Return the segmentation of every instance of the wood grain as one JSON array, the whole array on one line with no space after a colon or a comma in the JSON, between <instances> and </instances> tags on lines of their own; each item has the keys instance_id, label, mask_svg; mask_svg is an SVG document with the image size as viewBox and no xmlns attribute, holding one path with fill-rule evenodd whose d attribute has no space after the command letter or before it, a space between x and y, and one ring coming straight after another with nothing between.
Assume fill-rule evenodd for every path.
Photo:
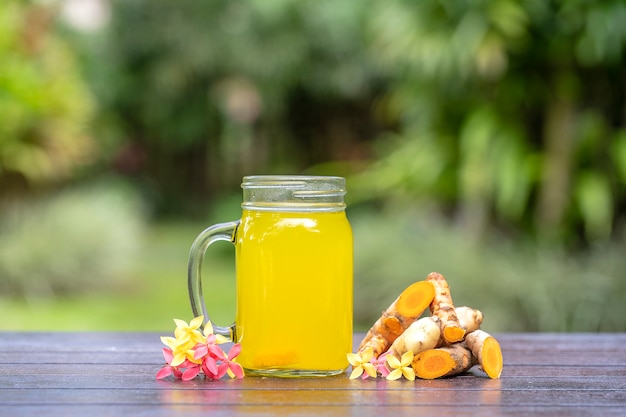
<instances>
[{"instance_id":1,"label":"wood grain","mask_svg":"<svg viewBox=\"0 0 626 417\"><path fill-rule=\"evenodd\" d=\"M187 382L171 379L157 381L154 376L163 363L159 335L150 333L15 333L0 333L0 408L2 415L95 416L121 415L154 416L184 414L188 416L286 415L363 416L377 415L500 416L626 416L626 334L505 334L495 335L501 343L505 364L501 379L491 381L475 368L470 373L451 378L428 381L349 380L346 375L317 379L285 379L250 377L239 380L212 381L198 378ZM354 339L356 346L362 336L357 334Z\"/></svg>"}]
</instances>

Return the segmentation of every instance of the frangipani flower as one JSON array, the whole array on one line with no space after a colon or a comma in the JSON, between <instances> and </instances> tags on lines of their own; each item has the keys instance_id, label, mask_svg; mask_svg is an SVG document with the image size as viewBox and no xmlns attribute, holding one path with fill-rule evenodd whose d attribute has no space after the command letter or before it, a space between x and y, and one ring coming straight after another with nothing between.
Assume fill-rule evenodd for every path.
<instances>
[{"instance_id":1,"label":"frangipani flower","mask_svg":"<svg viewBox=\"0 0 626 417\"><path fill-rule=\"evenodd\" d=\"M386 376L387 380L396 380L403 376L408 380L413 381L415 380L415 372L411 366L413 359L414 355L412 350L409 350L402 355L399 361L395 356L391 354L387 355L387 363L393 370Z\"/></svg>"},{"instance_id":2,"label":"frangipani flower","mask_svg":"<svg viewBox=\"0 0 626 417\"><path fill-rule=\"evenodd\" d=\"M373 349L369 348L360 354L350 353L347 354L347 358L353 369L349 379L354 379L360 376L364 379L371 377L376 378L377 372L374 366L370 361L372 360L373 356Z\"/></svg>"}]
</instances>

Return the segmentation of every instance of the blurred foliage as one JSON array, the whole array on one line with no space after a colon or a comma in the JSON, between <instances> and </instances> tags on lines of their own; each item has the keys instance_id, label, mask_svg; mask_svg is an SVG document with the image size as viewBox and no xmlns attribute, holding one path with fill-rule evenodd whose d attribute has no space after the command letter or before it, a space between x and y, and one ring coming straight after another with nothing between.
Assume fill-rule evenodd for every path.
<instances>
[{"instance_id":1,"label":"blurred foliage","mask_svg":"<svg viewBox=\"0 0 626 417\"><path fill-rule=\"evenodd\" d=\"M626 183L622 174L626 161L621 151L611 151L623 148L625 127L624 67L626 47L626 5L621 1L528 1L492 0L445 3L434 0L415 2L395 0L374 5L369 30L372 35L371 49L391 83L381 111L398 127L383 137L378 159L352 183L363 197L399 195L438 204L444 210L452 210L459 221L473 234L482 235L494 226L511 228L558 242L607 241L625 220L623 210L626 200Z\"/></svg>"},{"instance_id":2,"label":"blurred foliage","mask_svg":"<svg viewBox=\"0 0 626 417\"><path fill-rule=\"evenodd\" d=\"M65 190L48 197L39 196L3 207L0 213L0 294L30 298L42 297L47 298L69 293L80 293L123 286L130 273L141 245L146 224L141 202L126 187L105 184Z\"/></svg>"},{"instance_id":3,"label":"blurred foliage","mask_svg":"<svg viewBox=\"0 0 626 417\"><path fill-rule=\"evenodd\" d=\"M199 213L223 190L234 188L245 173L337 173L351 177L352 202L410 197L414 204L435 204L479 239L495 227L571 245L609 240L623 224L626 201L626 132L623 66L626 48L625 5L620 1L537 1L487 0L454 2L393 0L372 4L347 0L297 1L195 1L139 0L131 2L112 1L111 25L97 36L79 38L95 90L103 105L101 118L119 140L111 157L117 168L139 180L161 212Z\"/></svg>"},{"instance_id":4,"label":"blurred foliage","mask_svg":"<svg viewBox=\"0 0 626 417\"><path fill-rule=\"evenodd\" d=\"M0 330L21 330L122 331L164 331L171 327L173 318L191 319L191 310L185 282L187 258L192 240L207 224L176 220L172 222L161 222L153 224L142 232L142 238L138 250L133 249L130 268L125 273L123 283L119 278L99 283L97 291L71 291L65 294L57 294L53 297L32 296L26 297L5 297L0 290L0 315L9 319L0 321ZM207 289L205 294L212 321L223 326L232 323L235 312L235 294L234 267L232 256L223 256L227 252L232 254L233 250L229 242L217 242L217 249L223 244L222 250L209 250L205 258L207 276L204 286L210 285L211 292ZM87 283L80 288L86 290Z\"/></svg>"},{"instance_id":5,"label":"blurred foliage","mask_svg":"<svg viewBox=\"0 0 626 417\"><path fill-rule=\"evenodd\" d=\"M93 112L94 102L80 71L73 49L53 30L55 18L54 9L37 3L17 0L4 0L0 6L0 197L6 196L9 192L20 191L27 187L47 185L70 179L78 167L92 160L96 151L95 143L90 136L86 126Z\"/></svg>"},{"instance_id":6,"label":"blurred foliage","mask_svg":"<svg viewBox=\"0 0 626 417\"><path fill-rule=\"evenodd\" d=\"M626 317L615 313L623 310L623 301L626 297L626 282L623 278L626 264L623 254L626 248L623 240L616 245L600 244L575 256L553 246L538 246L498 238L477 246L474 240L448 224L440 215L419 210L408 211L396 208L383 212L358 212L351 216L355 241L355 322L362 331L367 329L404 288L433 271L443 273L450 285L455 305L468 305L479 309L485 314L484 329L500 332L526 331L626 331Z\"/></svg>"},{"instance_id":7,"label":"blurred foliage","mask_svg":"<svg viewBox=\"0 0 626 417\"><path fill-rule=\"evenodd\" d=\"M531 0L389 1L368 3L349 0L183 0L102 0L99 4L110 8L110 23L90 32L76 30L60 20L63 0L4 0L0 4L0 288L4 293L27 295L83 291L105 285L115 288L141 238L144 216L132 194L87 186L39 200L45 192L114 172L131 181L156 214L206 219L209 212L230 221L240 200L230 196L244 174L301 173L347 175L350 217L355 230L356 320L369 324L405 285L437 269L449 278L458 302L485 309L488 327L497 330L625 330L619 299L624 299L623 231L626 226L626 3L618 0ZM154 248L134 259L146 283L156 276L152 303L166 310L171 277L182 271L170 301L184 299L184 263L194 232L171 248ZM146 317L155 312L126 294L128 317L140 308ZM177 267L165 267L168 252ZM230 248L215 253L225 260ZM33 192L10 198L16 190Z\"/></svg>"},{"instance_id":8,"label":"blurred foliage","mask_svg":"<svg viewBox=\"0 0 626 417\"><path fill-rule=\"evenodd\" d=\"M374 67L368 62L361 28L364 8L350 2L245 1L173 2L166 0L139 0L130 2L112 2L112 21L105 33L87 40L79 37L93 82L106 112L124 134L112 157L114 165L121 171L133 176L152 191L155 203L162 212L189 213L197 205L202 210L215 192L238 187L243 173L266 172L299 172L314 164L345 158L359 137L352 132L355 127L366 135L373 136L353 119L353 114L368 106L375 85L372 81Z\"/></svg>"}]
</instances>

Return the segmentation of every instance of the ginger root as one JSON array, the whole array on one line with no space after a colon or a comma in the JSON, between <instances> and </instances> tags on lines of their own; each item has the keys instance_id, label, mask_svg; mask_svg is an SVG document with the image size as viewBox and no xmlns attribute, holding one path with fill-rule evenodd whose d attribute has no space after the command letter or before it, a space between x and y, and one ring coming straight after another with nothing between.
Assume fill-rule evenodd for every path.
<instances>
[{"instance_id":1,"label":"ginger root","mask_svg":"<svg viewBox=\"0 0 626 417\"><path fill-rule=\"evenodd\" d=\"M423 351L434 348L438 345L441 335L438 317L423 317L410 325L392 344L388 351L392 355L400 360L403 354L411 350L415 355Z\"/></svg>"},{"instance_id":2,"label":"ginger root","mask_svg":"<svg viewBox=\"0 0 626 417\"><path fill-rule=\"evenodd\" d=\"M444 341L449 344L463 340L466 332L459 322L452 299L449 286L443 275L436 272L431 272L426 278L426 282L432 283L435 288L435 295L430 305L431 314L438 317L440 320L441 331Z\"/></svg>"},{"instance_id":3,"label":"ginger root","mask_svg":"<svg viewBox=\"0 0 626 417\"><path fill-rule=\"evenodd\" d=\"M387 350L392 343L414 322L416 321L431 303L435 295L435 288L430 282L422 281L418 281L407 287L382 315L376 322L368 332L358 348L357 353L361 353L368 348L373 348L374 358L378 357Z\"/></svg>"},{"instance_id":4,"label":"ginger root","mask_svg":"<svg viewBox=\"0 0 626 417\"><path fill-rule=\"evenodd\" d=\"M424 379L432 379L450 376L457 375L466 371L476 364L476 360L471 351L462 343L456 343L452 345L434 349L427 350L417 355L411 363L417 377Z\"/></svg>"},{"instance_id":5,"label":"ginger root","mask_svg":"<svg viewBox=\"0 0 626 417\"><path fill-rule=\"evenodd\" d=\"M466 335L465 341L468 347L476 358L482 369L490 378L495 379L500 377L503 366L503 357L499 343L493 336L482 330L476 330Z\"/></svg>"}]
</instances>

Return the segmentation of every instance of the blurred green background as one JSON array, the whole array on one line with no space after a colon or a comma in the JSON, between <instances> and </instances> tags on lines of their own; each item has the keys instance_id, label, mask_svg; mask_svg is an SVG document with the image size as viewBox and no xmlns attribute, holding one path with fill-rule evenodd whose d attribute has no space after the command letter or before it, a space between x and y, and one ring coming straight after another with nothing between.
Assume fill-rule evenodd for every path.
<instances>
[{"instance_id":1,"label":"blurred green background","mask_svg":"<svg viewBox=\"0 0 626 417\"><path fill-rule=\"evenodd\" d=\"M435 270L446 275L456 304L477 307L485 313L484 329L495 331L626 331L626 295L626 4L619 0L536 0L408 1L361 2L350 0L131 0L5 0L0 3L0 318L0 330L169 330L172 318L191 319L186 282L187 255L193 239L205 226L239 217L241 176L252 174L338 174L348 178L348 213L355 236L355 329L366 329L406 286ZM214 322L227 325L235 315L233 248L221 243L206 256L205 293Z\"/></svg>"}]
</instances>

